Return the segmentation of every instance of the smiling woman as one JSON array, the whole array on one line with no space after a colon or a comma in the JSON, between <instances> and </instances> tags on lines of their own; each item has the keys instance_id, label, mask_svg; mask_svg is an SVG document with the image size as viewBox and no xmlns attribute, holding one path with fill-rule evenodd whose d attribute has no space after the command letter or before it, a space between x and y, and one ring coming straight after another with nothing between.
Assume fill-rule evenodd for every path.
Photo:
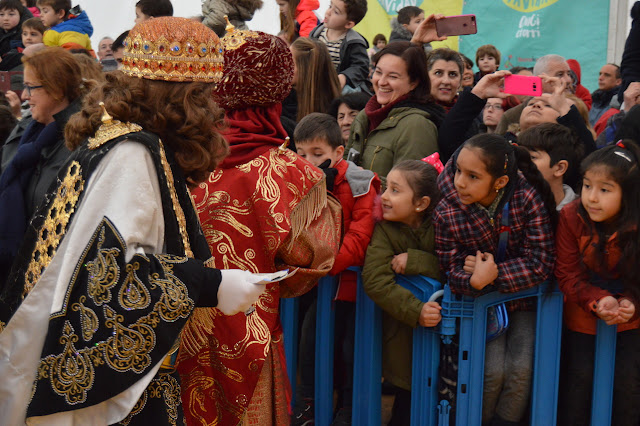
<instances>
[{"instance_id":1,"label":"smiling woman","mask_svg":"<svg viewBox=\"0 0 640 426\"><path fill-rule=\"evenodd\" d=\"M18 125L3 147L0 168L0 196L5 197L10 193L12 218L11 223L0 223L0 234L11 237L4 239L6 251L0 250L0 277L7 278L2 273L3 265L9 267L21 241L29 220L54 180L60 168L68 159L70 152L65 146L63 130L71 115L80 110L80 99L85 89L81 87L82 79L80 66L71 53L59 47L49 47L23 60L24 66L24 88L21 99L28 101L32 117L26 117ZM24 129L23 134L17 129Z\"/></svg>"},{"instance_id":2,"label":"smiling woman","mask_svg":"<svg viewBox=\"0 0 640 426\"><path fill-rule=\"evenodd\" d=\"M426 72L427 64L426 57L422 48L412 43L402 41L391 43L374 56L375 67L372 82L375 94L353 122L345 156L364 168L376 172L386 187L386 175L397 162L410 159L420 159L437 151L437 129L444 115L443 109L436 105L430 91L430 82Z\"/></svg>"}]
</instances>

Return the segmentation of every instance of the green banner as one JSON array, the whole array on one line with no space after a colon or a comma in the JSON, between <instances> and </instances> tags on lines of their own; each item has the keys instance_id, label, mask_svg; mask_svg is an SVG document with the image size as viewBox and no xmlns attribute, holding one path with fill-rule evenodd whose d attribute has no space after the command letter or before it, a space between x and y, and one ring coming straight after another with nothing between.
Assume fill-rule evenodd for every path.
<instances>
[{"instance_id":1,"label":"green banner","mask_svg":"<svg viewBox=\"0 0 640 426\"><path fill-rule=\"evenodd\" d=\"M388 37L391 31L389 22L403 6L415 5L425 10L425 14L440 13L446 15L473 14L477 16L478 34L451 38L441 43L434 43L434 48L444 45L460 51L474 60L476 49L483 44L494 44L502 54L500 69L508 69L515 66L532 67L538 57L551 53L559 54L568 59L576 59L582 66L582 84L592 91L596 89L599 68L606 63L608 34L609 2L604 0L431 0L369 0L367 17L355 28L371 42L375 34L381 33Z\"/></svg>"}]
</instances>

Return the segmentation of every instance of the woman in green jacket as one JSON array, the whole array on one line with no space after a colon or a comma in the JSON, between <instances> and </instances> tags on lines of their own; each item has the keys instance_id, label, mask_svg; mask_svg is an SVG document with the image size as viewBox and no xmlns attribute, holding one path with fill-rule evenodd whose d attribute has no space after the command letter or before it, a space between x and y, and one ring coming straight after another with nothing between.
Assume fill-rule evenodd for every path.
<instances>
[{"instance_id":1,"label":"woman in green jacket","mask_svg":"<svg viewBox=\"0 0 640 426\"><path fill-rule=\"evenodd\" d=\"M386 176L394 165L403 160L424 158L438 150L437 129L444 116L444 110L436 104L430 94L430 82L427 72L427 61L423 49L412 43L400 41L391 43L374 56L375 67L372 82L375 94L353 122L351 134L345 152L345 157L366 169L376 172L386 187Z\"/></svg>"}]
</instances>

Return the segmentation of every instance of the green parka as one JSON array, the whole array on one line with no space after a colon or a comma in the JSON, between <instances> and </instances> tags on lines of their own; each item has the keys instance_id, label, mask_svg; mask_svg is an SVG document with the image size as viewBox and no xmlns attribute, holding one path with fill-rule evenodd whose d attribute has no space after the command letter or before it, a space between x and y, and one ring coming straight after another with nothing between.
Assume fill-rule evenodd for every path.
<instances>
[{"instance_id":1,"label":"green parka","mask_svg":"<svg viewBox=\"0 0 640 426\"><path fill-rule=\"evenodd\" d=\"M369 120L364 110L359 113L352 124L350 136L345 151L345 156L347 160L351 147L361 154L356 164L364 168L377 173L381 180L384 188L386 188L386 176L393 166L403 160L418 160L432 154L438 150L438 138L437 127L430 119L430 114L418 108L410 107L399 107L391 109L386 119L369 133Z\"/></svg>"},{"instance_id":2,"label":"green parka","mask_svg":"<svg viewBox=\"0 0 640 426\"><path fill-rule=\"evenodd\" d=\"M391 262L395 255L407 252L408 256L405 275L422 275L436 279L440 277L438 260L435 254L435 232L430 218L427 218L417 230L403 223L384 221L377 224L367 251L362 274L364 289L369 296L383 311L382 364L383 378L397 386L410 391L411 386L412 338L413 328L417 327L421 310L424 303L419 300L408 290L397 284Z\"/></svg>"}]
</instances>

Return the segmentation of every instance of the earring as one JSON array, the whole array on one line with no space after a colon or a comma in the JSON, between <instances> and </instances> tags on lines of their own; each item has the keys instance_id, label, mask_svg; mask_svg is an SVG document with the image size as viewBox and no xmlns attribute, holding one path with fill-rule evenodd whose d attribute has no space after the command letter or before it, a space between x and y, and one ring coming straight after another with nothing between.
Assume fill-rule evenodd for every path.
<instances>
[{"instance_id":1,"label":"earring","mask_svg":"<svg viewBox=\"0 0 640 426\"><path fill-rule=\"evenodd\" d=\"M499 188L496 187L495 189L496 193L499 193Z\"/></svg>"},{"instance_id":2,"label":"earring","mask_svg":"<svg viewBox=\"0 0 640 426\"><path fill-rule=\"evenodd\" d=\"M420 212L420 208L416 208L416 210L415 208L416 212Z\"/></svg>"}]
</instances>

